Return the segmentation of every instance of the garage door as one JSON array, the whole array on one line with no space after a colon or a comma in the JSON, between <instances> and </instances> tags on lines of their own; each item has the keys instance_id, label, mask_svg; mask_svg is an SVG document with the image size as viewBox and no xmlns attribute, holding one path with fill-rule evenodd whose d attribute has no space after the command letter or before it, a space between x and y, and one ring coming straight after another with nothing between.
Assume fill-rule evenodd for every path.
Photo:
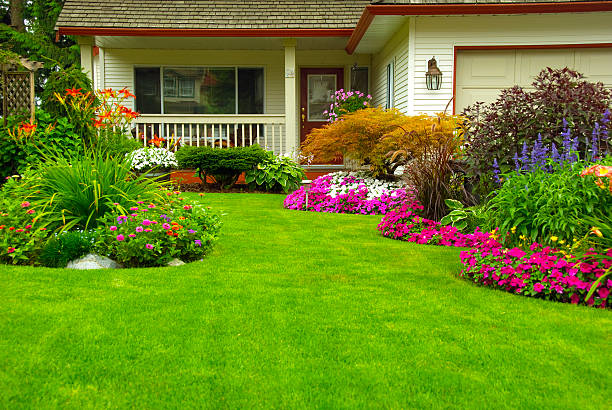
<instances>
[{"instance_id":1,"label":"garage door","mask_svg":"<svg viewBox=\"0 0 612 410\"><path fill-rule=\"evenodd\" d=\"M456 113L460 112L466 107L478 101L490 102L496 99L501 89L518 85L530 89L534 78L543 68L548 67L556 68L569 67L582 73L591 81L601 81L607 86L612 88L612 48L577 48L573 49L483 50L474 50L457 51L456 84Z\"/></svg>"}]
</instances>

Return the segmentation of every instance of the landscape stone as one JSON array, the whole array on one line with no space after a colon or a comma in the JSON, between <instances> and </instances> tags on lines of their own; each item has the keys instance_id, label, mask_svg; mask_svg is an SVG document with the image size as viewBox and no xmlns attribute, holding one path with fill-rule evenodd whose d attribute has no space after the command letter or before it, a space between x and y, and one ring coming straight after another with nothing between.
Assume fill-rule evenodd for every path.
<instances>
[{"instance_id":1,"label":"landscape stone","mask_svg":"<svg viewBox=\"0 0 612 410\"><path fill-rule=\"evenodd\" d=\"M91 253L76 260L68 262L67 269L87 270L92 269L117 269L122 268L122 266L108 257L101 256L96 254Z\"/></svg>"}]
</instances>

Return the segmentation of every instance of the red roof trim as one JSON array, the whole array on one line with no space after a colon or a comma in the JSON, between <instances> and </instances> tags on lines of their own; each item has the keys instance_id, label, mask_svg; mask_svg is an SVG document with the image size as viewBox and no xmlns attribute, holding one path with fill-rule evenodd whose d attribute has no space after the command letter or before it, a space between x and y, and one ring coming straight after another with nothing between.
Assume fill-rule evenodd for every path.
<instances>
[{"instance_id":1,"label":"red roof trim","mask_svg":"<svg viewBox=\"0 0 612 410\"><path fill-rule=\"evenodd\" d=\"M464 15L487 14L518 14L541 13L567 13L612 11L612 1L586 1L582 2L542 3L514 3L476 4L414 4L392 5L367 5L360 20L347 44L346 51L351 55L365 34L374 17L378 15L402 15L406 16L433 15Z\"/></svg>"},{"instance_id":2,"label":"red roof trim","mask_svg":"<svg viewBox=\"0 0 612 410\"><path fill-rule=\"evenodd\" d=\"M352 29L163 29L141 28L120 28L76 27L58 27L58 33L62 35L105 36L126 36L181 37L350 37L353 31Z\"/></svg>"}]
</instances>

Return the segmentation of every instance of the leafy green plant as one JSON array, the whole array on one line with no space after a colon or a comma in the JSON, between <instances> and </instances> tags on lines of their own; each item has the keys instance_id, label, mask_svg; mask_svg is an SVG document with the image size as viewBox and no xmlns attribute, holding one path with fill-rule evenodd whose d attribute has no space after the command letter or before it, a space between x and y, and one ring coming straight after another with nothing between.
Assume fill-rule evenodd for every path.
<instances>
[{"instance_id":1,"label":"leafy green plant","mask_svg":"<svg viewBox=\"0 0 612 410\"><path fill-rule=\"evenodd\" d=\"M42 265L48 267L62 268L67 266L68 262L75 260L89 253L93 246L93 233L85 231L65 231L50 238L42 249L39 260Z\"/></svg>"},{"instance_id":2,"label":"leafy green plant","mask_svg":"<svg viewBox=\"0 0 612 410\"><path fill-rule=\"evenodd\" d=\"M176 156L177 161L180 168L189 169L196 169L197 175L201 179L202 183L208 185L208 178L210 178L222 189L231 188L236 182L241 174L251 170L268 157L267 152L257 145L246 147L235 147L223 149L208 147L195 147L189 146L183 147L177 151Z\"/></svg>"},{"instance_id":3,"label":"leafy green plant","mask_svg":"<svg viewBox=\"0 0 612 410\"><path fill-rule=\"evenodd\" d=\"M85 93L93 91L91 80L88 77L78 66L65 69L61 69L50 74L46 81L42 92L40 96L42 102L40 107L55 118L67 117L69 113L66 105L58 104L55 94L63 96L68 89L75 89L80 90Z\"/></svg>"},{"instance_id":4,"label":"leafy green plant","mask_svg":"<svg viewBox=\"0 0 612 410\"><path fill-rule=\"evenodd\" d=\"M449 198L444 201L450 212L439 221L443 225L450 225L465 233L469 232L473 232L476 227L481 226L484 221L484 206L476 206L466 207L462 202Z\"/></svg>"},{"instance_id":5,"label":"leafy green plant","mask_svg":"<svg viewBox=\"0 0 612 410\"><path fill-rule=\"evenodd\" d=\"M299 188L301 181L306 178L305 173L299 164L289 157L278 157L271 154L268 158L264 160L253 169L245 172L245 180L250 187L259 187L271 192L278 192L282 191L286 193Z\"/></svg>"},{"instance_id":6,"label":"leafy green plant","mask_svg":"<svg viewBox=\"0 0 612 410\"><path fill-rule=\"evenodd\" d=\"M54 228L63 230L95 228L99 218L111 210L114 210L118 203L122 210L129 208L139 201L152 201L163 197L162 184L148 178L133 175L128 161L124 158L111 158L88 152L85 156L70 160L61 156L49 156L21 180L11 184L6 188L4 193L15 198L19 196L32 203L38 212L48 213L48 220Z\"/></svg>"},{"instance_id":7,"label":"leafy green plant","mask_svg":"<svg viewBox=\"0 0 612 410\"><path fill-rule=\"evenodd\" d=\"M541 170L520 174L505 174L503 185L487 205L487 213L488 229L499 228L501 234L512 231L528 240L548 244L557 243L562 241L570 243L586 234L592 225L584 220L584 216L604 220L612 206L612 196L595 184L593 176L580 177L580 171L585 167L585 163L582 161L557 167L552 173ZM607 157L601 163L612 163L612 157Z\"/></svg>"}]
</instances>

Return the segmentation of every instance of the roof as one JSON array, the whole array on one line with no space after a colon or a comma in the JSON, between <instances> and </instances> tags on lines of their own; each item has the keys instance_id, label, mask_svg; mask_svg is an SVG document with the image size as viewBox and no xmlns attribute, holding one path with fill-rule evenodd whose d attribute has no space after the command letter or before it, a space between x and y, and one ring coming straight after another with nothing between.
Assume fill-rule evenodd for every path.
<instances>
[{"instance_id":1,"label":"roof","mask_svg":"<svg viewBox=\"0 0 612 410\"><path fill-rule=\"evenodd\" d=\"M92 28L169 29L183 29L210 30L227 29L242 30L263 29L292 30L315 29L354 29L366 5L370 4L369 0L187 0L66 0L56 24L56 28L67 27Z\"/></svg>"}]
</instances>

